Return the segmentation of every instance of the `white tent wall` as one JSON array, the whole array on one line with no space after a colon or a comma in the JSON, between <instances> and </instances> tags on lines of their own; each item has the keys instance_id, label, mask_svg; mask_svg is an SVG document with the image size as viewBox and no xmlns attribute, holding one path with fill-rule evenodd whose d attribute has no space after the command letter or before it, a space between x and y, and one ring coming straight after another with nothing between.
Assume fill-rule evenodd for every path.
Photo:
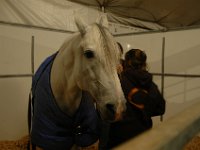
<instances>
[{"instance_id":1,"label":"white tent wall","mask_svg":"<svg viewBox=\"0 0 200 150\"><path fill-rule=\"evenodd\" d=\"M63 41L72 34L37 29L0 25L0 101L0 116L1 120L0 129L0 140L10 139L17 139L27 134L28 133L27 124L27 116L28 96L31 85L31 76L19 77L3 77L3 75L22 74L31 74L31 56L32 36L34 36L34 58L35 62L34 67L36 70L45 57L58 50ZM125 36L116 36L116 40L122 43L125 50L132 48L139 48L144 49L148 56L149 70L154 73L161 73L162 55L162 47L163 37L165 40L165 73L182 74L191 74L200 75L200 60L198 59L200 46L199 41L200 33L200 29L190 30L172 32L149 34L140 34ZM200 78L167 77L164 78L164 96L167 101L167 108L166 113L164 116L164 122L171 117L185 108L199 100L200 96ZM154 80L158 85L161 90L161 76L154 76ZM154 123L156 127L160 122L160 117L154 117ZM120 32L121 28L116 30Z\"/></svg>"}]
</instances>

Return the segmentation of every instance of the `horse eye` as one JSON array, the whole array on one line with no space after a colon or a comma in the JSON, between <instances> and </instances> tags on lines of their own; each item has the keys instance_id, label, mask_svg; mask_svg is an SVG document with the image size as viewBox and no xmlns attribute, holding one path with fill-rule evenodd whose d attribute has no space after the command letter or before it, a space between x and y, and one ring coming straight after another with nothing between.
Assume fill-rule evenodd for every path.
<instances>
[{"instance_id":1,"label":"horse eye","mask_svg":"<svg viewBox=\"0 0 200 150\"><path fill-rule=\"evenodd\" d=\"M93 58L94 56L94 52L91 50L88 50L84 51L84 56L87 58Z\"/></svg>"}]
</instances>

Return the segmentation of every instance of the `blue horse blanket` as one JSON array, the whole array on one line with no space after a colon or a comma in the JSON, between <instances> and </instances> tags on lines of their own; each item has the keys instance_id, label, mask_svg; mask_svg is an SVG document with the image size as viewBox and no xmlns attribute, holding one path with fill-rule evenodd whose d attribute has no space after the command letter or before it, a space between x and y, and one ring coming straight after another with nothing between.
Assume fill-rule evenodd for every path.
<instances>
[{"instance_id":1,"label":"blue horse blanket","mask_svg":"<svg viewBox=\"0 0 200 150\"><path fill-rule=\"evenodd\" d=\"M76 113L73 117L71 117L64 113L58 106L54 97L50 84L50 74L53 61L56 56L56 53L46 59L40 66L33 78L32 87L32 92L33 98L32 96L33 114L32 119L31 140L32 144L36 145L46 150L63 150L70 149L74 143L75 144L82 147L88 146L92 144L98 139L99 135L99 118L95 108L93 102L92 98L89 93L83 91L82 95L82 99L79 108Z\"/></svg>"}]
</instances>

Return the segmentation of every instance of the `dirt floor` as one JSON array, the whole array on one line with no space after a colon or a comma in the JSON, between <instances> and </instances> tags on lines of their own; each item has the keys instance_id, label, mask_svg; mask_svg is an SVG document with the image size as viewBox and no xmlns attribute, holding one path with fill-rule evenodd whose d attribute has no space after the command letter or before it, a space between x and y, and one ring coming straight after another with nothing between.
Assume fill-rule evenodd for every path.
<instances>
[{"instance_id":1,"label":"dirt floor","mask_svg":"<svg viewBox=\"0 0 200 150\"><path fill-rule=\"evenodd\" d=\"M0 141L0 150L27 150L27 146L29 141L29 137L27 136L22 137L21 139L14 141L7 141L9 140L4 141ZM183 150L200 150L200 137L198 136L197 136L193 138L190 142L186 144Z\"/></svg>"}]
</instances>

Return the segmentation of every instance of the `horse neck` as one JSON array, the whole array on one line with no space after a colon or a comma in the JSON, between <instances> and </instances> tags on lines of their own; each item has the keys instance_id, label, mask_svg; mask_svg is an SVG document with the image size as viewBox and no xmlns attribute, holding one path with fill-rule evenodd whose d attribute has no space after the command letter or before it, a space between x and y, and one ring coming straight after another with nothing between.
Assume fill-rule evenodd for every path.
<instances>
[{"instance_id":1,"label":"horse neck","mask_svg":"<svg viewBox=\"0 0 200 150\"><path fill-rule=\"evenodd\" d=\"M76 39L80 36L76 35L70 39L63 44L60 49L54 61L51 72L51 85L54 96L59 106L63 111L69 115L73 115L79 106L81 99L82 94L81 89L77 86L76 82L76 78L74 75L75 60L73 54L74 56L74 50L79 47L77 43L78 39Z\"/></svg>"}]
</instances>

